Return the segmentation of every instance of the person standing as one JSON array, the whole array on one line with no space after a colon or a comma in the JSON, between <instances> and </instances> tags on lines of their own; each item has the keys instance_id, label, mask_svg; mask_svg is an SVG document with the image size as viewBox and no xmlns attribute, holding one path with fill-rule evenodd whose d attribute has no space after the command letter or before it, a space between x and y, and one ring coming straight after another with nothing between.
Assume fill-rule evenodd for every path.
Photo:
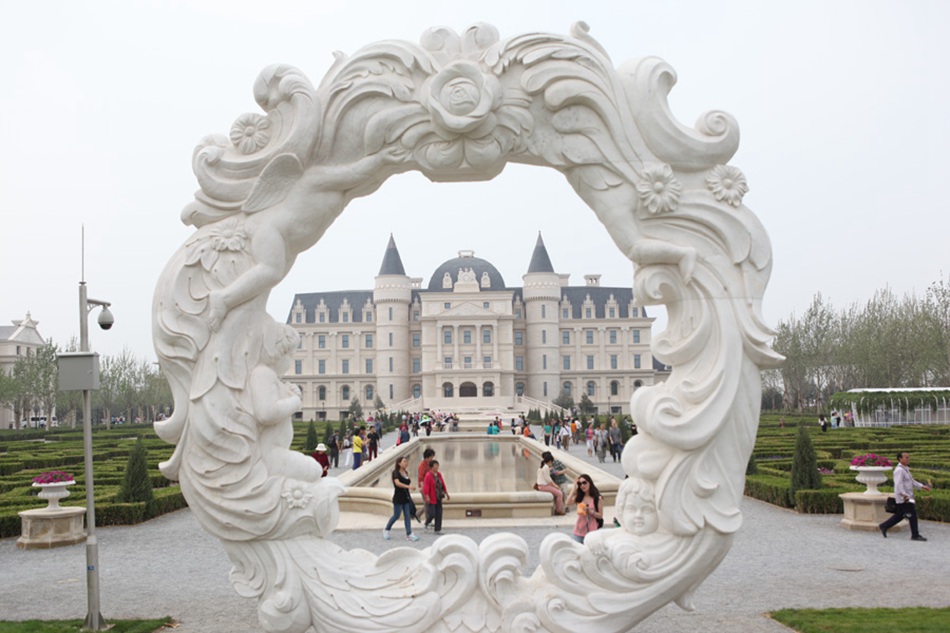
<instances>
[{"instance_id":1,"label":"person standing","mask_svg":"<svg viewBox=\"0 0 950 633\"><path fill-rule=\"evenodd\" d=\"M559 432L560 438L560 448L566 452L568 451L573 437L570 429L567 424L563 424Z\"/></svg>"},{"instance_id":2,"label":"person standing","mask_svg":"<svg viewBox=\"0 0 950 633\"><path fill-rule=\"evenodd\" d=\"M621 431L615 419L611 418L611 425L608 431L609 446L613 462L619 461L622 453L622 436Z\"/></svg>"},{"instance_id":3,"label":"person standing","mask_svg":"<svg viewBox=\"0 0 950 633\"><path fill-rule=\"evenodd\" d=\"M368 451L367 452L367 463L378 457L378 449L379 435L374 426L371 426L367 436Z\"/></svg>"},{"instance_id":4,"label":"person standing","mask_svg":"<svg viewBox=\"0 0 950 633\"><path fill-rule=\"evenodd\" d=\"M598 530L603 519L603 498L594 484L589 475L583 474L577 478L572 492L568 499L568 503L577 503L577 520L574 527L572 538L578 542L583 543L588 533Z\"/></svg>"},{"instance_id":5,"label":"person standing","mask_svg":"<svg viewBox=\"0 0 950 633\"><path fill-rule=\"evenodd\" d=\"M594 434L593 423L589 420L585 432L585 438L587 450L588 457L593 457L594 453Z\"/></svg>"},{"instance_id":6,"label":"person standing","mask_svg":"<svg viewBox=\"0 0 950 633\"><path fill-rule=\"evenodd\" d=\"M430 464L435 456L435 451L431 448L426 448L423 452L422 460L417 468L417 480L422 487L425 482L425 478L430 469ZM427 510L428 502L424 494L423 499L424 505L422 511L423 515L427 517Z\"/></svg>"},{"instance_id":7,"label":"person standing","mask_svg":"<svg viewBox=\"0 0 950 633\"><path fill-rule=\"evenodd\" d=\"M435 534L442 534L443 500L451 500L445 482L439 470L439 462L434 459L430 462L430 469L426 475L422 490L426 505L426 519L423 530L428 531L430 523L434 523Z\"/></svg>"},{"instance_id":8,"label":"person standing","mask_svg":"<svg viewBox=\"0 0 950 633\"><path fill-rule=\"evenodd\" d=\"M330 436L328 445L329 451L329 461L335 469L339 467L340 442L339 442L337 433L335 430Z\"/></svg>"},{"instance_id":9,"label":"person standing","mask_svg":"<svg viewBox=\"0 0 950 633\"><path fill-rule=\"evenodd\" d=\"M828 426L828 422L824 414L820 414L819 417L819 424L822 432L827 432Z\"/></svg>"},{"instance_id":10,"label":"person standing","mask_svg":"<svg viewBox=\"0 0 950 633\"><path fill-rule=\"evenodd\" d=\"M891 518L878 526L882 534L887 539L887 531L906 517L909 521L912 533L911 540L918 541L928 541L918 531L918 520L915 502L915 489L931 490L930 486L914 480L909 469L909 452L901 452L898 456L898 465L894 471L894 493L897 504L898 510Z\"/></svg>"},{"instance_id":11,"label":"person standing","mask_svg":"<svg viewBox=\"0 0 950 633\"><path fill-rule=\"evenodd\" d=\"M352 436L348 430L343 442L344 456L344 468L348 468L351 466L353 453L352 448Z\"/></svg>"},{"instance_id":12,"label":"person standing","mask_svg":"<svg viewBox=\"0 0 950 633\"><path fill-rule=\"evenodd\" d=\"M407 541L419 541L419 536L412 534L410 517L412 510L412 502L410 493L416 489L408 475L408 457L402 457L398 461L392 473L394 491L392 499L394 511L383 532L384 540L390 540L390 530L401 514L403 514Z\"/></svg>"},{"instance_id":13,"label":"person standing","mask_svg":"<svg viewBox=\"0 0 950 633\"><path fill-rule=\"evenodd\" d=\"M609 443L607 430L605 424L601 423L595 434L595 449L599 463L604 463L607 449Z\"/></svg>"},{"instance_id":14,"label":"person standing","mask_svg":"<svg viewBox=\"0 0 950 633\"><path fill-rule=\"evenodd\" d=\"M364 449L365 433L365 427L361 426L352 441L353 453L353 471L359 468L362 462Z\"/></svg>"}]
</instances>

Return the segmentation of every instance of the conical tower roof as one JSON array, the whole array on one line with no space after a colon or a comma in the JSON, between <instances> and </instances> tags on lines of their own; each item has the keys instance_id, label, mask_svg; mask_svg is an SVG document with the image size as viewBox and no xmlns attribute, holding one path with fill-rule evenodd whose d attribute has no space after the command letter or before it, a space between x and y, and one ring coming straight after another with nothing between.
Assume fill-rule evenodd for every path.
<instances>
[{"instance_id":1,"label":"conical tower roof","mask_svg":"<svg viewBox=\"0 0 950 633\"><path fill-rule=\"evenodd\" d=\"M385 275L398 275L405 276L406 273L393 237L391 233L389 242L385 252L381 267L379 273L380 276Z\"/></svg>"},{"instance_id":2,"label":"conical tower roof","mask_svg":"<svg viewBox=\"0 0 950 633\"><path fill-rule=\"evenodd\" d=\"M527 273L555 273L541 236L540 231L537 240L528 269Z\"/></svg>"}]
</instances>

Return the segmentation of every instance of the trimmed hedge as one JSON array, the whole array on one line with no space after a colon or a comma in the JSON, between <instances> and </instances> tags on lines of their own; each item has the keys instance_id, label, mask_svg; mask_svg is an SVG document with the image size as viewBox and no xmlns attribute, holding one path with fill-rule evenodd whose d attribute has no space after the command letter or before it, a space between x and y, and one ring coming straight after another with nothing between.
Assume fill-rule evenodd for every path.
<instances>
[{"instance_id":1,"label":"trimmed hedge","mask_svg":"<svg viewBox=\"0 0 950 633\"><path fill-rule=\"evenodd\" d=\"M168 480L158 470L158 463L169 459L174 447L158 438L150 425L131 425L111 429L99 428L93 429L93 458L95 483L96 525L130 525L188 507L179 487ZM68 429L60 427L52 430L0 430L0 440L5 451L0 453L0 538L16 537L21 534L20 511L45 507L45 502L36 497L38 490L32 487L32 478L47 470L61 470L73 474L77 483L70 488L71 495L61 505L79 507L85 506L85 485L83 435L82 429ZM154 495L151 502L117 503L117 497L123 483L130 452L139 439L147 448L147 468ZM305 441L307 423L299 422L295 425L295 436L291 450L301 450ZM316 422L316 430L321 433L338 422Z\"/></svg>"},{"instance_id":2,"label":"trimmed hedge","mask_svg":"<svg viewBox=\"0 0 950 633\"><path fill-rule=\"evenodd\" d=\"M746 477L745 494L778 506L792 508L803 513L843 513L843 503L838 496L843 492L861 492L866 488L855 480L856 472L849 469L852 457L870 452L885 456L896 464L897 452L906 450L912 454L911 466L914 477L919 481L932 482L934 490L917 494L918 515L923 519L950 522L950 426L925 425L884 428L840 428L821 433L815 417L786 416L785 428L779 427L777 415L765 415L760 421L753 457L758 465L758 473ZM819 490L803 489L792 495L790 473L799 421L804 423L818 457L817 467L833 472L822 476L823 488ZM891 477L887 485L878 486L883 493L893 490Z\"/></svg>"},{"instance_id":3,"label":"trimmed hedge","mask_svg":"<svg viewBox=\"0 0 950 633\"><path fill-rule=\"evenodd\" d=\"M745 483L745 495L782 507L791 508L795 506L790 487L790 479L761 474L760 475L748 476Z\"/></svg>"}]
</instances>

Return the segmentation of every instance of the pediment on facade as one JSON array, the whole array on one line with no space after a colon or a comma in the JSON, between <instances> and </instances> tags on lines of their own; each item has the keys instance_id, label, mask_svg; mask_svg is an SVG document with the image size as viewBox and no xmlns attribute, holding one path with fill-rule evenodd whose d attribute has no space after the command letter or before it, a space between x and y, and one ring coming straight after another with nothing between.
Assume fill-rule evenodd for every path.
<instances>
[{"instance_id":1,"label":"pediment on facade","mask_svg":"<svg viewBox=\"0 0 950 633\"><path fill-rule=\"evenodd\" d=\"M440 313L439 317L497 317L496 313L472 303L462 303Z\"/></svg>"}]
</instances>

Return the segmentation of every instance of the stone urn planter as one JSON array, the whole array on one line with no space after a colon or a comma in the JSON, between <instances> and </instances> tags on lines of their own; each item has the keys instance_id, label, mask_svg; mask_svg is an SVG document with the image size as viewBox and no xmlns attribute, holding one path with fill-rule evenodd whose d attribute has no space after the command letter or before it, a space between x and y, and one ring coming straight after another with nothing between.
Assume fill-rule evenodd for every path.
<instances>
[{"instance_id":1,"label":"stone urn planter","mask_svg":"<svg viewBox=\"0 0 950 633\"><path fill-rule=\"evenodd\" d=\"M76 483L74 479L60 482L46 483L32 483L33 487L38 487L40 490L37 496L42 499L47 500L48 504L46 508L47 511L60 509L59 501L69 496L70 492L67 487Z\"/></svg>"},{"instance_id":2,"label":"stone urn planter","mask_svg":"<svg viewBox=\"0 0 950 633\"><path fill-rule=\"evenodd\" d=\"M886 482L888 478L887 472L893 469L889 466L851 466L850 469L859 472L855 480L866 485L865 495L875 495L882 494L878 491L877 486Z\"/></svg>"}]
</instances>

